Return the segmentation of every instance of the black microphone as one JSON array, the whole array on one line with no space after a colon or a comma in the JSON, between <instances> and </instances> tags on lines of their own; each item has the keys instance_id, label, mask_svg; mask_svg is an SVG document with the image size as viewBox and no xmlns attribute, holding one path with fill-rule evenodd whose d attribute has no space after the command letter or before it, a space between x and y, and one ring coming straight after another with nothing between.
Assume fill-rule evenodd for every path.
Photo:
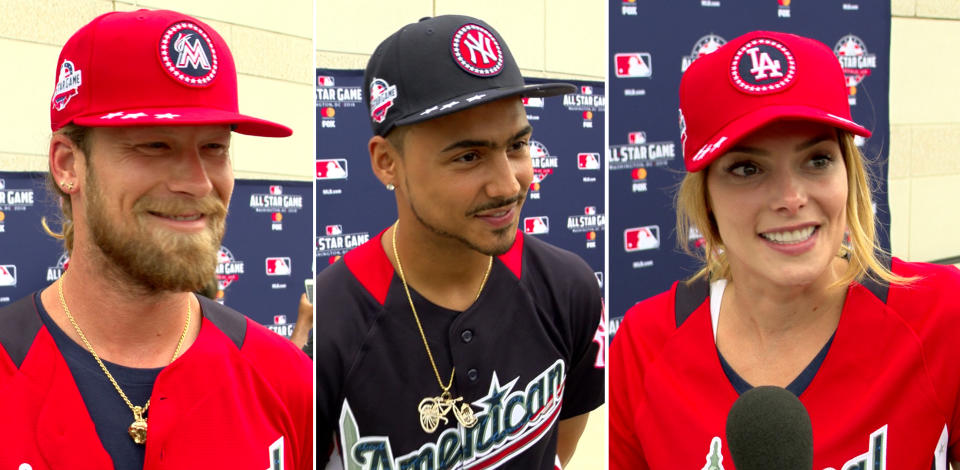
<instances>
[{"instance_id":1,"label":"black microphone","mask_svg":"<svg viewBox=\"0 0 960 470\"><path fill-rule=\"evenodd\" d=\"M729 412L726 425L726 439L736 470L813 470L813 442L812 427L809 415L804 406L794 394L783 388L774 386L760 386L747 391L736 400Z\"/></svg>"}]
</instances>

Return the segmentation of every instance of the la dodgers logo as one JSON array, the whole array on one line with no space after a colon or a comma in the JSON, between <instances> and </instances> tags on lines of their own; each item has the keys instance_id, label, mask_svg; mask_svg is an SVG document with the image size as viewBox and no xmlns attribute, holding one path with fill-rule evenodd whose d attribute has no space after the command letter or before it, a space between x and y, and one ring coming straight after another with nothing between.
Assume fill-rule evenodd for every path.
<instances>
[{"instance_id":1,"label":"la dodgers logo","mask_svg":"<svg viewBox=\"0 0 960 470\"><path fill-rule=\"evenodd\" d=\"M451 46L453 56L457 64L464 70L474 75L482 77L491 77L499 74L503 67L504 62L501 47L495 36L489 31L481 26L474 24L467 24L460 27L454 34Z\"/></svg>"},{"instance_id":2,"label":"la dodgers logo","mask_svg":"<svg viewBox=\"0 0 960 470\"><path fill-rule=\"evenodd\" d=\"M740 47L734 55L730 69L730 79L735 86L742 91L753 94L765 94L777 92L785 89L793 83L796 76L797 67L795 59L791 51L784 45L778 41L766 38L759 38L750 41Z\"/></svg>"},{"instance_id":3,"label":"la dodgers logo","mask_svg":"<svg viewBox=\"0 0 960 470\"><path fill-rule=\"evenodd\" d=\"M55 90L52 100L52 106L55 110L60 111L64 109L72 97L78 95L78 90L82 83L81 70L76 70L74 65L70 60L65 60L61 65Z\"/></svg>"},{"instance_id":4,"label":"la dodgers logo","mask_svg":"<svg viewBox=\"0 0 960 470\"><path fill-rule=\"evenodd\" d=\"M160 59L163 67L167 73L181 83L190 86L202 87L210 84L216 76L219 65L217 53L211 38L204 30L194 23L183 21L168 27L162 36L159 46Z\"/></svg>"},{"instance_id":5,"label":"la dodgers logo","mask_svg":"<svg viewBox=\"0 0 960 470\"><path fill-rule=\"evenodd\" d=\"M398 95L397 89L395 85L391 85L383 79L373 78L369 86L371 117L377 123L383 122L390 107L392 107Z\"/></svg>"}]
</instances>

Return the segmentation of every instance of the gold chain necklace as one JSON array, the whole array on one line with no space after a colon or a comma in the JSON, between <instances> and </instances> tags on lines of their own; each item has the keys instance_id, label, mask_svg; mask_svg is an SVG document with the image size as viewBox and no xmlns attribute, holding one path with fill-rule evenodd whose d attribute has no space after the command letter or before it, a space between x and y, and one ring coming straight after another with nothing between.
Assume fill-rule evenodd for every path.
<instances>
[{"instance_id":1,"label":"gold chain necklace","mask_svg":"<svg viewBox=\"0 0 960 470\"><path fill-rule=\"evenodd\" d=\"M441 421L447 423L446 415L452 411L458 422L465 427L472 427L478 422L469 403L457 403L462 402L463 397L453 398L449 391L451 387L455 372L455 367L452 368L449 381L445 386L441 378L416 310L406 281L397 248L396 237L399 221L394 224L392 236L392 247L400 277L413 315L438 383L443 391L440 396L423 398L417 407L420 415L420 424L425 432L432 433L439 427ZM492 268L493 257L491 256L486 270L474 300L478 299L483 289Z\"/></svg>"},{"instance_id":2,"label":"gold chain necklace","mask_svg":"<svg viewBox=\"0 0 960 470\"><path fill-rule=\"evenodd\" d=\"M143 416L150 404L149 398L143 407L133 405L102 361L72 316L66 304L63 292L63 276L60 276L57 284L60 303L68 319L84 344L123 400L133 413L134 421L128 428L128 433L136 444L145 444L147 435L147 420ZM191 303L188 298L187 307L187 319L170 362L172 363L179 355L191 321L192 312Z\"/></svg>"}]
</instances>

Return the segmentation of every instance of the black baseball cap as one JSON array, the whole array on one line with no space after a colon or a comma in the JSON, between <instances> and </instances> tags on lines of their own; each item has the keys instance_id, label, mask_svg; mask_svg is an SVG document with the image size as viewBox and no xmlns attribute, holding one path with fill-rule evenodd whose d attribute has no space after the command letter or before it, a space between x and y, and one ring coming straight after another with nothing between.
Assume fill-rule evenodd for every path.
<instances>
[{"instance_id":1,"label":"black baseball cap","mask_svg":"<svg viewBox=\"0 0 960 470\"><path fill-rule=\"evenodd\" d=\"M516 62L502 37L488 24L479 19L460 15L444 15L425 18L405 26L384 40L377 48L368 62L364 77L364 95L374 134L384 136L397 126L421 122L510 96L544 97L576 92L573 84L557 83L526 85Z\"/></svg>"}]
</instances>

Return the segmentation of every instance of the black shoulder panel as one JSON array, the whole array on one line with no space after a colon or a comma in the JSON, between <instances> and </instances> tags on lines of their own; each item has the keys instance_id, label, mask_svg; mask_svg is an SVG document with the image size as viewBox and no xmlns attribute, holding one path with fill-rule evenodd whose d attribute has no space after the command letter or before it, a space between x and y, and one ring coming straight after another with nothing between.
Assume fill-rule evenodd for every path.
<instances>
[{"instance_id":1,"label":"black shoulder panel","mask_svg":"<svg viewBox=\"0 0 960 470\"><path fill-rule=\"evenodd\" d=\"M230 338L230 339L238 348L242 348L245 338L247 324L245 316L235 310L220 304L212 300L202 296L197 296L203 311L203 315L213 323L219 329Z\"/></svg>"},{"instance_id":2,"label":"black shoulder panel","mask_svg":"<svg viewBox=\"0 0 960 470\"><path fill-rule=\"evenodd\" d=\"M19 368L28 352L36 336L43 324L34 302L34 295L29 295L0 309L0 343L8 354L15 366Z\"/></svg>"},{"instance_id":3,"label":"black shoulder panel","mask_svg":"<svg viewBox=\"0 0 960 470\"><path fill-rule=\"evenodd\" d=\"M704 276L688 283L683 281L677 283L675 295L675 306L676 326L679 328L686 320L707 298L709 294L709 282Z\"/></svg>"},{"instance_id":4,"label":"black shoulder panel","mask_svg":"<svg viewBox=\"0 0 960 470\"><path fill-rule=\"evenodd\" d=\"M861 284L877 297L882 303L886 304L889 290L889 282L882 280L878 280L868 276L861 281ZM891 270L892 258L879 252L877 257L880 264L888 270Z\"/></svg>"}]
</instances>

